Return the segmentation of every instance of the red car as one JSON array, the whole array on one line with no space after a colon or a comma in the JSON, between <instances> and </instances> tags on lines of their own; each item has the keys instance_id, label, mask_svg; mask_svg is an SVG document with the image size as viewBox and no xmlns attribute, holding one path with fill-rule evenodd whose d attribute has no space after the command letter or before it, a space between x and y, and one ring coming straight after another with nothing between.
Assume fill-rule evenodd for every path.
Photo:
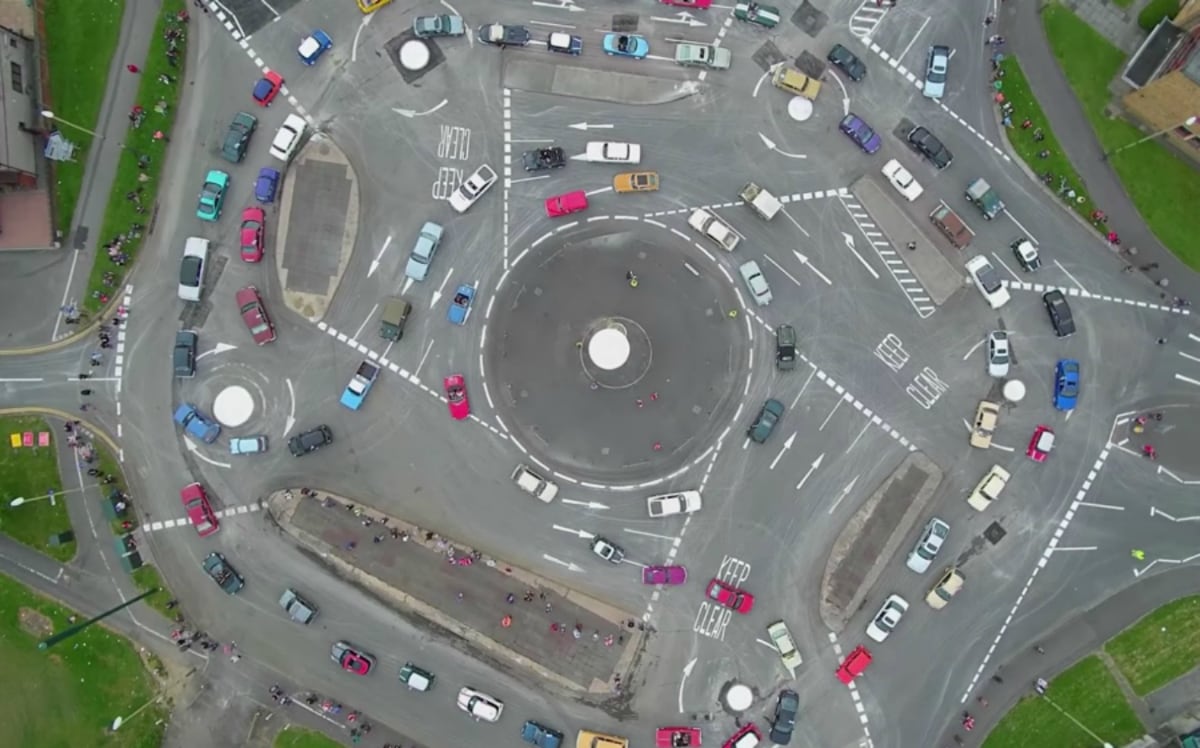
<instances>
[{"instance_id":1,"label":"red car","mask_svg":"<svg viewBox=\"0 0 1200 748\"><path fill-rule=\"evenodd\" d=\"M662 3L673 6L680 7L702 9L708 9L711 5L713 0L660 0Z\"/></svg>"},{"instance_id":2,"label":"red car","mask_svg":"<svg viewBox=\"0 0 1200 748\"><path fill-rule=\"evenodd\" d=\"M1039 463L1044 462L1053 448L1055 436L1050 427L1045 425L1038 425L1033 433L1026 452L1027 456Z\"/></svg>"},{"instance_id":3,"label":"red car","mask_svg":"<svg viewBox=\"0 0 1200 748\"><path fill-rule=\"evenodd\" d=\"M331 659L340 665L343 670L360 676L368 674L375 667L375 661L373 656L357 649L357 647L344 641L338 641L331 646Z\"/></svg>"},{"instance_id":4,"label":"red car","mask_svg":"<svg viewBox=\"0 0 1200 748\"><path fill-rule=\"evenodd\" d=\"M584 210L589 206L585 191L578 190L547 199L545 203L547 217L559 217Z\"/></svg>"},{"instance_id":5,"label":"red car","mask_svg":"<svg viewBox=\"0 0 1200 748\"><path fill-rule=\"evenodd\" d=\"M688 748L701 745L701 729L693 727L661 727L656 730L656 748Z\"/></svg>"},{"instance_id":6,"label":"red car","mask_svg":"<svg viewBox=\"0 0 1200 748\"><path fill-rule=\"evenodd\" d=\"M726 607L742 614L748 614L754 605L754 598L752 594L731 586L714 577L709 583L706 594L711 599Z\"/></svg>"},{"instance_id":7,"label":"red car","mask_svg":"<svg viewBox=\"0 0 1200 748\"><path fill-rule=\"evenodd\" d=\"M753 723L748 723L736 732L723 744L723 748L753 748L762 742L762 737L761 733Z\"/></svg>"},{"instance_id":8,"label":"red car","mask_svg":"<svg viewBox=\"0 0 1200 748\"><path fill-rule=\"evenodd\" d=\"M259 207L246 207L242 213L242 220L240 232L241 248L241 256L244 262L257 263L263 259L265 244L265 212Z\"/></svg>"},{"instance_id":9,"label":"red car","mask_svg":"<svg viewBox=\"0 0 1200 748\"><path fill-rule=\"evenodd\" d=\"M274 326L267 313L256 287L248 286L237 291L235 298L243 320L256 343L261 345L274 341L276 337Z\"/></svg>"},{"instance_id":10,"label":"red car","mask_svg":"<svg viewBox=\"0 0 1200 748\"><path fill-rule=\"evenodd\" d=\"M838 680L848 685L869 666L873 659L872 655L865 647L860 645L850 652L836 672Z\"/></svg>"},{"instance_id":11,"label":"red car","mask_svg":"<svg viewBox=\"0 0 1200 748\"><path fill-rule=\"evenodd\" d=\"M279 92L284 82L283 78L276 72L269 70L265 72L263 77L256 82L252 92L253 97L260 106L266 107L270 105Z\"/></svg>"},{"instance_id":12,"label":"red car","mask_svg":"<svg viewBox=\"0 0 1200 748\"><path fill-rule=\"evenodd\" d=\"M445 378L443 383L449 411L452 418L456 420L463 420L470 415L470 404L465 388L465 381L462 374L454 374Z\"/></svg>"},{"instance_id":13,"label":"red car","mask_svg":"<svg viewBox=\"0 0 1200 748\"><path fill-rule=\"evenodd\" d=\"M685 567L676 565L663 565L659 566L650 566L643 568L643 584L649 584L681 585L686 582L687 574Z\"/></svg>"},{"instance_id":14,"label":"red car","mask_svg":"<svg viewBox=\"0 0 1200 748\"><path fill-rule=\"evenodd\" d=\"M196 529L199 537L206 537L216 532L219 528L219 522L212 509L205 491L200 483L193 483L184 487L180 492L181 501L191 523Z\"/></svg>"}]
</instances>

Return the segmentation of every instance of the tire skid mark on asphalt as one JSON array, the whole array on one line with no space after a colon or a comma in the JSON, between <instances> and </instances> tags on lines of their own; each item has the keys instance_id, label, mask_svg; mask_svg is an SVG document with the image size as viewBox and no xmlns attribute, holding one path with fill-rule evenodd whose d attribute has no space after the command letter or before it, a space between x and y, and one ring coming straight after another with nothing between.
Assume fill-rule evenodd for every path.
<instances>
[{"instance_id":1,"label":"tire skid mark on asphalt","mask_svg":"<svg viewBox=\"0 0 1200 748\"><path fill-rule=\"evenodd\" d=\"M1067 287L1026 281L1006 279L1002 281L1008 288L1013 289L1042 293L1053 290L1061 291L1065 295L1086 299L1116 303L1143 309L1187 316L1191 314L1190 309L1172 305L1129 298L1093 293L1073 287Z\"/></svg>"},{"instance_id":2,"label":"tire skid mark on asphalt","mask_svg":"<svg viewBox=\"0 0 1200 748\"><path fill-rule=\"evenodd\" d=\"M869 719L861 696L856 683L853 679L847 686L866 739L865 743L860 745L872 746L873 742L870 736ZM836 660L840 663L843 659L843 651L835 633L831 631L828 635L834 651Z\"/></svg>"},{"instance_id":3,"label":"tire skid mark on asphalt","mask_svg":"<svg viewBox=\"0 0 1200 748\"><path fill-rule=\"evenodd\" d=\"M838 187L779 196L780 203L788 204L812 200L844 197L848 197L850 193L849 189L844 187ZM667 216L671 216L691 213L698 209L716 210L746 205L745 201L737 200L728 202L699 206L688 207L647 213L643 214L643 221L649 223L646 219ZM650 225L662 226L655 222Z\"/></svg>"}]
</instances>

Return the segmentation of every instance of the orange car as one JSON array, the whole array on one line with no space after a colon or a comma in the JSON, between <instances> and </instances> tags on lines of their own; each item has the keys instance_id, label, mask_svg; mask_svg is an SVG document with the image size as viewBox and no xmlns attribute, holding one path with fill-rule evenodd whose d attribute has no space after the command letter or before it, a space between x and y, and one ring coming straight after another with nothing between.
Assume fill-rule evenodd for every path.
<instances>
[{"instance_id":1,"label":"orange car","mask_svg":"<svg viewBox=\"0 0 1200 748\"><path fill-rule=\"evenodd\" d=\"M645 172L631 172L621 173L614 176L613 184L614 192L620 193L647 191L657 191L659 187L659 176L657 172L649 171Z\"/></svg>"}]
</instances>

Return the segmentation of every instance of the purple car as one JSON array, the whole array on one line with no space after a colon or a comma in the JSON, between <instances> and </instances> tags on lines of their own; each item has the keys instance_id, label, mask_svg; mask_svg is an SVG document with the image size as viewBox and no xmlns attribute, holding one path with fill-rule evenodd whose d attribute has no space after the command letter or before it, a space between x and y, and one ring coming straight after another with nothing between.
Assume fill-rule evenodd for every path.
<instances>
[{"instance_id":1,"label":"purple car","mask_svg":"<svg viewBox=\"0 0 1200 748\"><path fill-rule=\"evenodd\" d=\"M681 585L687 580L687 573L685 567L673 565L671 566L648 566L643 569L643 583L648 585L652 584Z\"/></svg>"},{"instance_id":2,"label":"purple car","mask_svg":"<svg viewBox=\"0 0 1200 748\"><path fill-rule=\"evenodd\" d=\"M281 174L277 170L267 167L263 167L260 172L255 184L255 197L260 203L269 204L274 202Z\"/></svg>"},{"instance_id":3,"label":"purple car","mask_svg":"<svg viewBox=\"0 0 1200 748\"><path fill-rule=\"evenodd\" d=\"M882 140L867 123L856 115L852 113L845 116L839 124L839 129L857 143L860 148L869 154L874 154L881 148Z\"/></svg>"}]
</instances>

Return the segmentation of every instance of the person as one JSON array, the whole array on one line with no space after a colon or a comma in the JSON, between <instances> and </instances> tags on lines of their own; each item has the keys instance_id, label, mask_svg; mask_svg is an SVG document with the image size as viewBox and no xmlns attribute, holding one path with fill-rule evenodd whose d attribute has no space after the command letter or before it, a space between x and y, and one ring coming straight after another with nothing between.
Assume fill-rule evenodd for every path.
<instances>
[{"instance_id":1,"label":"person","mask_svg":"<svg viewBox=\"0 0 1200 748\"><path fill-rule=\"evenodd\" d=\"M131 63L126 66L128 72L135 74L141 72L138 66Z\"/></svg>"},{"instance_id":2,"label":"person","mask_svg":"<svg viewBox=\"0 0 1200 748\"><path fill-rule=\"evenodd\" d=\"M1047 681L1045 679L1038 677L1035 683L1035 689L1039 695L1044 695L1047 689L1048 685Z\"/></svg>"},{"instance_id":3,"label":"person","mask_svg":"<svg viewBox=\"0 0 1200 748\"><path fill-rule=\"evenodd\" d=\"M965 730L969 731L973 730L975 722L974 718L970 715L968 713L964 713L962 725Z\"/></svg>"},{"instance_id":4,"label":"person","mask_svg":"<svg viewBox=\"0 0 1200 748\"><path fill-rule=\"evenodd\" d=\"M906 244L906 248L911 251L915 251L917 247L916 241L910 241Z\"/></svg>"}]
</instances>

